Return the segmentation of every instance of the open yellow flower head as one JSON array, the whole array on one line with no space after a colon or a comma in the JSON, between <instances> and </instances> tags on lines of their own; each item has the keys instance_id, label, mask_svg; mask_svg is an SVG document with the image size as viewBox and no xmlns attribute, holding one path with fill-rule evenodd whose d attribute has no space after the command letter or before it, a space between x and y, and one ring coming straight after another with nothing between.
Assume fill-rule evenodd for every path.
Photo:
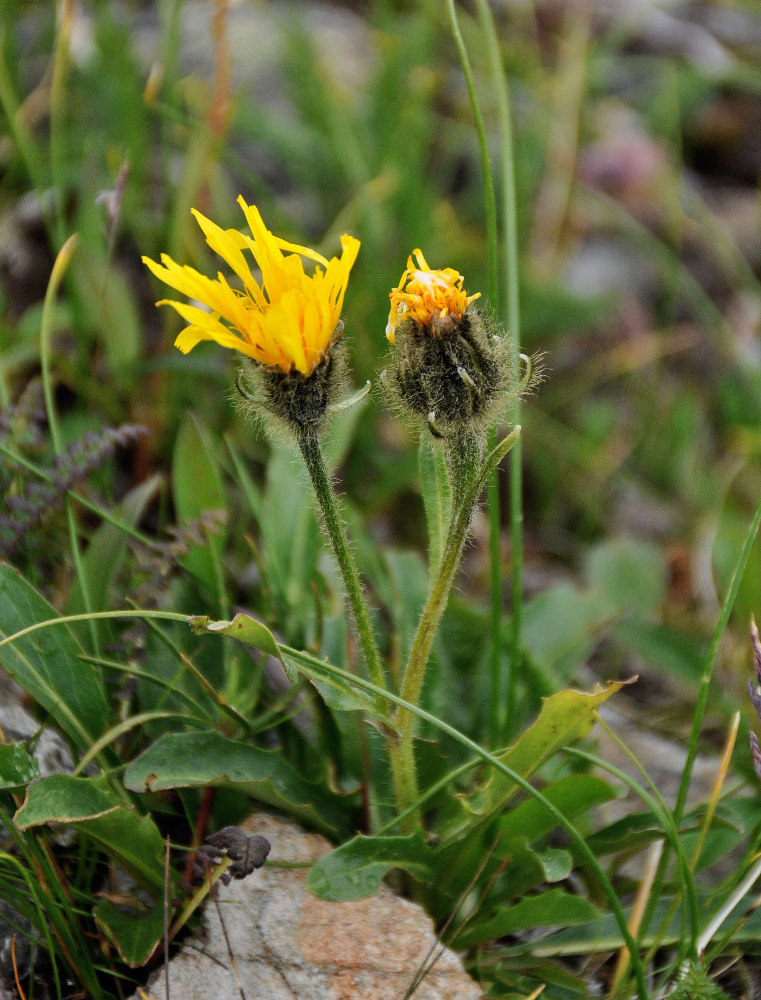
<instances>
[{"instance_id":1,"label":"open yellow flower head","mask_svg":"<svg viewBox=\"0 0 761 1000\"><path fill-rule=\"evenodd\" d=\"M455 269L431 270L420 249L415 249L412 256L408 257L407 268L403 274L398 287L390 292L391 308L385 335L393 345L398 325L410 318L429 330L433 336L439 336L452 329L461 321L467 306L480 296L480 292L469 296L462 286L464 279ZM417 259L418 268L413 265L413 255Z\"/></svg>"},{"instance_id":2,"label":"open yellow flower head","mask_svg":"<svg viewBox=\"0 0 761 1000\"><path fill-rule=\"evenodd\" d=\"M207 244L224 260L242 283L242 291L232 287L220 272L214 280L189 267L179 265L166 254L161 254L161 265L144 256L143 261L160 280L201 305L164 299L156 305L171 305L189 324L178 336L174 345L186 354L202 340L212 340L225 347L240 351L265 367L288 373L295 370L308 378L325 357L339 323L349 276L361 243L348 234L341 237L342 257L328 260L315 251L280 239L267 230L256 207L247 205L242 196L238 200L251 231L251 237L233 229L223 230L193 208L193 213L206 238ZM261 274L261 281L255 278L245 251L250 252ZM315 262L314 274L304 273L303 257Z\"/></svg>"}]
</instances>

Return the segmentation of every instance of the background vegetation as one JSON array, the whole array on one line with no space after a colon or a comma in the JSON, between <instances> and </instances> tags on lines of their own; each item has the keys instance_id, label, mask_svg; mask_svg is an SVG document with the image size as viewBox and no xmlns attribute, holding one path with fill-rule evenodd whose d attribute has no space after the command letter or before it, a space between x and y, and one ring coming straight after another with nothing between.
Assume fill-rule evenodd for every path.
<instances>
[{"instance_id":1,"label":"background vegetation","mask_svg":"<svg viewBox=\"0 0 761 1000\"><path fill-rule=\"evenodd\" d=\"M36 771L25 742L10 738L0 765L7 850L0 860L0 895L25 901L14 921L44 942L19 975L28 991L62 997L71 981L92 996L118 996L161 937L161 907L155 904L132 937L108 897L92 904L111 864L124 868L158 901L163 893L162 834L181 844L245 815L250 797L287 811L341 841L386 828L394 816L379 739L334 699L323 704L306 682L291 690L272 661L234 643L193 635L184 616L230 619L240 607L264 620L287 650L307 650L341 667L356 668L336 570L321 541L306 479L292 453L245 423L235 404L233 356L209 344L184 357L172 347L180 319L153 304L162 295L139 259L165 252L202 270L216 270L189 212L193 205L223 226L239 226L238 193L259 206L270 229L333 256L344 231L363 241L343 309L354 381L376 385L366 404L336 420L326 443L392 666L403 659L426 589L425 519L416 441L385 408L376 381L384 363L388 295L416 246L434 267L456 266L470 291L489 289L484 179L477 132L446 5L378 2L364 8L215 2L4 3L0 20L0 491L0 548L8 561L0 585L0 631L5 636L55 616L138 608L178 618L94 619L43 631L0 648L2 663L30 693L41 725L52 718L72 748L77 774L59 776L42 805L27 788ZM536 720L543 696L640 675L611 701L618 729L658 788L680 781L679 743L705 755L722 751L734 711L748 712L749 618L761 605L759 552L750 548L761 491L761 225L761 15L753 2L688 5L512 4L493 9L513 113L522 351L544 353L548 379L522 409L523 587L518 684L507 725L513 738ZM408 887L447 929L492 997L527 996L542 982L553 999L635 988L609 957L623 940L595 874L547 815L482 775L487 803L472 849L447 886L436 882L479 810L470 777L451 775L471 754L428 720L420 752L421 784L443 788L426 806L446 849L433 861L421 846L371 847L382 873L407 855ZM653 991L670 977L755 861L761 816L743 722L729 777L719 770L694 801L722 800L675 817L655 800L631 806L617 825L591 809L624 785L555 747L524 768L585 836L628 907L641 872L622 863L664 836L678 862L662 868L638 942ZM424 696L423 708L485 748L497 750L489 699L492 640L487 519L477 517ZM458 10L497 178L499 227L505 245L505 140L482 12ZM707 951L732 995L741 996L758 957L748 898ZM247 781L234 788L219 779L229 740L252 750ZM508 467L502 470L502 571L509 580L514 554ZM148 795L141 779L164 739L175 755L162 778L168 793ZM506 585L497 654L508 662L516 617ZM509 318L507 259L501 256L490 309ZM51 843L47 819L70 821L81 833L75 847ZM567 936L535 949L536 928L563 927ZM469 824L443 789L458 779ZM505 841L490 861L496 823ZM571 929L569 896L581 902Z\"/></svg>"}]
</instances>

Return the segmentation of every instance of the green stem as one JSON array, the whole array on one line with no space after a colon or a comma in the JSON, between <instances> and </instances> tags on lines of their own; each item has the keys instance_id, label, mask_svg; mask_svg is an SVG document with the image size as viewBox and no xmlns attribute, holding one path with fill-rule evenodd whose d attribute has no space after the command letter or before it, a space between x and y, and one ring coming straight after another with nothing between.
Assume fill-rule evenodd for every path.
<instances>
[{"instance_id":1,"label":"green stem","mask_svg":"<svg viewBox=\"0 0 761 1000\"><path fill-rule=\"evenodd\" d=\"M503 233L506 269L506 309L504 313L512 352L514 372L519 371L520 330L519 261L513 131L509 88L493 14L487 0L476 0L477 15L486 40L486 48L496 105L501 141L501 184L503 203ZM515 712L517 677L521 659L522 635L523 565L522 552L522 446L519 440L510 457L510 517L512 550L511 599L512 608L510 650L506 676L502 677L500 636L501 601L492 601L492 621L493 635L492 652L490 737L493 745L508 743L512 735L511 727ZM521 424L520 397L517 396L509 418L512 424ZM492 578L497 584L499 597L500 577Z\"/></svg>"},{"instance_id":2,"label":"green stem","mask_svg":"<svg viewBox=\"0 0 761 1000\"><path fill-rule=\"evenodd\" d=\"M466 83L479 145L484 187L484 196L487 230L488 265L487 284L487 297L492 307L496 307L498 288L497 273L497 221L496 200L487 138L483 118L476 93L474 79L465 44L459 26L454 0L445 0L450 19L452 32Z\"/></svg>"},{"instance_id":3,"label":"green stem","mask_svg":"<svg viewBox=\"0 0 761 1000\"><path fill-rule=\"evenodd\" d=\"M489 658L491 692L489 718L489 737L491 745L506 744L510 738L515 705L518 670L521 663L523 578L522 542L522 447L519 440L510 458L510 518L512 550L510 655L506 673L503 669L501 636L502 604L502 575L500 533L500 494L496 470L488 482L491 641ZM512 120L509 91L493 15L486 0L475 0L478 18L486 39L486 48L496 105L502 144L501 171L507 302L506 319L516 374L519 368L520 318L517 219ZM454 0L446 0L454 37L468 89L475 126L478 135L483 174L489 268L488 275L488 300L499 313L497 224L496 201L486 136L466 49L459 28ZM517 426L521 421L519 396L517 396L508 421ZM494 446L497 437L491 433L488 446Z\"/></svg>"},{"instance_id":4,"label":"green stem","mask_svg":"<svg viewBox=\"0 0 761 1000\"><path fill-rule=\"evenodd\" d=\"M414 637L400 687L400 699L416 706L419 702L430 653L444 612L460 561L473 511L486 478L493 470L496 461L513 446L519 435L519 429L483 459L482 441L469 436L458 436L449 447L448 459L453 497L453 514L447 540ZM418 791L414 759L414 714L407 710L398 709L394 717L395 734L388 744L397 805L403 832L412 832L419 824Z\"/></svg>"},{"instance_id":5,"label":"green stem","mask_svg":"<svg viewBox=\"0 0 761 1000\"><path fill-rule=\"evenodd\" d=\"M324 526L340 568L357 631L371 681L380 688L387 689L384 671L355 561L348 542L337 498L329 478L321 446L316 431L304 427L297 438L301 452L306 464L323 518Z\"/></svg>"},{"instance_id":6,"label":"green stem","mask_svg":"<svg viewBox=\"0 0 761 1000\"><path fill-rule=\"evenodd\" d=\"M65 229L64 203L65 199L64 183L66 143L67 139L65 117L69 104L66 100L66 86L69 63L69 50L71 26L73 14L71 0L64 0L57 4L58 28L53 56L50 102L50 161L55 202L55 215L56 241L59 245L63 240Z\"/></svg>"},{"instance_id":7,"label":"green stem","mask_svg":"<svg viewBox=\"0 0 761 1000\"><path fill-rule=\"evenodd\" d=\"M449 536L416 631L402 680L400 698L413 705L418 705L430 653L449 595L459 563L472 513L472 505L456 507ZM414 728L415 716L409 710L398 708L393 722L397 731L390 739L389 750L397 809L403 834L412 832L420 826L419 796L414 755Z\"/></svg>"},{"instance_id":8,"label":"green stem","mask_svg":"<svg viewBox=\"0 0 761 1000\"><path fill-rule=\"evenodd\" d=\"M403 676L399 694L402 699L413 704L418 704L426 666L439 624L446 607L465 541L472 514L472 506L463 504L456 509L449 537L417 628ZM403 711L397 714L397 725L402 733L410 732L414 720L409 712Z\"/></svg>"},{"instance_id":9,"label":"green stem","mask_svg":"<svg viewBox=\"0 0 761 1000\"><path fill-rule=\"evenodd\" d=\"M184 614L154 610L125 609L112 611L96 612L62 616L35 623L13 634L0 638L0 647L10 644L32 633L49 627L79 622L94 620L125 619L155 619L188 623L188 616Z\"/></svg>"}]
</instances>

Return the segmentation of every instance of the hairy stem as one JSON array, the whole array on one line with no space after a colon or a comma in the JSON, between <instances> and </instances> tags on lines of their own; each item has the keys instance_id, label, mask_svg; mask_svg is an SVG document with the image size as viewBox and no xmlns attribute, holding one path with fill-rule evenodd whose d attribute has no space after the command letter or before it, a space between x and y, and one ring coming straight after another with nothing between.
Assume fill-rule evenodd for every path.
<instances>
[{"instance_id":1,"label":"hairy stem","mask_svg":"<svg viewBox=\"0 0 761 1000\"><path fill-rule=\"evenodd\" d=\"M478 492L476 485L479 481L483 460L483 439L459 435L448 445L447 460L452 488L453 512L447 540L416 631L402 679L399 697L416 706L419 702L429 657L449 596L459 564ZM417 804L419 797L414 758L414 714L398 708L394 718L396 733L390 740L389 749L398 812L402 814L401 825L405 833L415 829L420 820Z\"/></svg>"},{"instance_id":2,"label":"hairy stem","mask_svg":"<svg viewBox=\"0 0 761 1000\"><path fill-rule=\"evenodd\" d=\"M299 446L308 470L322 516L324 527L339 565L370 679L377 687L387 688L384 672L373 629L355 561L348 542L338 500L331 484L321 446L316 431L305 427L297 437Z\"/></svg>"}]
</instances>

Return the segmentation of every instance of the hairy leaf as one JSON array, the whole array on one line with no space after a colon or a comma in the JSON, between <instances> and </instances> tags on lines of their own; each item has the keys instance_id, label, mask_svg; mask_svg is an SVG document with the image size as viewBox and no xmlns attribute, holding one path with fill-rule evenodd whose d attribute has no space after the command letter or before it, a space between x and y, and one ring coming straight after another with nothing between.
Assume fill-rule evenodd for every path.
<instances>
[{"instance_id":1,"label":"hairy leaf","mask_svg":"<svg viewBox=\"0 0 761 1000\"><path fill-rule=\"evenodd\" d=\"M390 869L399 868L405 870L422 881L428 881L432 878L431 853L421 832L417 831L409 836L377 837L357 836L321 859L311 867L306 886L319 897L333 901L347 901L368 897L376 893L382 879Z\"/></svg>"},{"instance_id":2,"label":"hairy leaf","mask_svg":"<svg viewBox=\"0 0 761 1000\"><path fill-rule=\"evenodd\" d=\"M93 909L93 915L99 927L116 948L122 960L132 968L144 966L163 937L163 907L158 903L143 914L127 913L113 905L108 899L100 899Z\"/></svg>"},{"instance_id":3,"label":"hairy leaf","mask_svg":"<svg viewBox=\"0 0 761 1000\"><path fill-rule=\"evenodd\" d=\"M537 895L524 898L514 905L501 910L486 920L472 920L455 939L454 947L468 947L521 931L530 930L539 927L569 927L587 923L600 916L600 910L587 900L571 894L559 888L554 888Z\"/></svg>"},{"instance_id":4,"label":"hairy leaf","mask_svg":"<svg viewBox=\"0 0 761 1000\"><path fill-rule=\"evenodd\" d=\"M197 616L189 619L189 624L197 634L207 633L227 636L252 646L280 660L290 679L294 681L299 673L305 675L318 689L329 707L339 710L373 710L372 700L360 691L352 688L348 682L335 675L330 665L308 654L292 650L286 653L279 645L271 632L264 624L249 616L239 613L230 621L210 621L206 616Z\"/></svg>"},{"instance_id":5,"label":"hairy leaf","mask_svg":"<svg viewBox=\"0 0 761 1000\"><path fill-rule=\"evenodd\" d=\"M337 824L330 798L323 789L305 779L275 751L265 750L232 740L217 732L166 734L132 762L125 771L124 782L126 787L137 792L154 791L183 787L232 786L260 801L279 807L326 831L335 833Z\"/></svg>"}]
</instances>

